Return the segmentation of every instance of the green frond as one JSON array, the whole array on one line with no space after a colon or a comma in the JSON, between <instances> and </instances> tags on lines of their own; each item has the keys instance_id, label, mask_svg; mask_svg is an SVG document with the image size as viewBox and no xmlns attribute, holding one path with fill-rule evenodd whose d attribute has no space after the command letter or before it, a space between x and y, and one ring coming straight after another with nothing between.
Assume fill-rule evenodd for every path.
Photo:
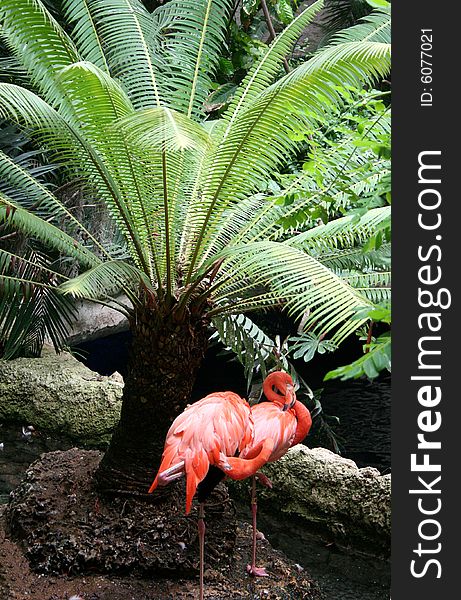
<instances>
[{"instance_id":1,"label":"green frond","mask_svg":"<svg viewBox=\"0 0 461 600\"><path fill-rule=\"evenodd\" d=\"M108 261L99 264L76 277L68 280L58 287L62 293L70 295L76 298L84 298L97 300L107 298L123 291L127 292L130 297L142 286L148 289L152 289L149 280L144 273L132 265L123 261Z\"/></svg>"},{"instance_id":2,"label":"green frond","mask_svg":"<svg viewBox=\"0 0 461 600\"><path fill-rule=\"evenodd\" d=\"M203 194L206 200L198 212L197 221L202 224L192 264L220 226L222 217L228 208L257 190L265 180L269 179L273 170L291 155L297 146L295 133L308 124L312 127L317 115L323 116L329 105L336 105L342 102L339 84L358 86L358 82L369 83L389 70L389 45L372 42L354 42L328 48L315 56L263 92L233 125L221 142L216 142L216 149L210 155L203 186Z\"/></svg>"},{"instance_id":3,"label":"green frond","mask_svg":"<svg viewBox=\"0 0 461 600\"><path fill-rule=\"evenodd\" d=\"M255 369L259 370L265 377L266 369L265 363L275 346L274 341L261 330L248 316L241 314L226 314L215 316L212 321L216 331L209 340L219 339L224 345L228 349L232 351L243 366L247 381L250 382L253 373Z\"/></svg>"},{"instance_id":4,"label":"green frond","mask_svg":"<svg viewBox=\"0 0 461 600\"><path fill-rule=\"evenodd\" d=\"M391 298L391 271L383 271L379 272L375 271L370 273L360 273L347 271L340 274L340 277L355 289L359 291L367 300L375 304L386 304L390 302Z\"/></svg>"},{"instance_id":5,"label":"green frond","mask_svg":"<svg viewBox=\"0 0 461 600\"><path fill-rule=\"evenodd\" d=\"M4 276L15 271L23 273L27 271L44 275L54 282L65 279L67 278L57 271L50 268L45 264L46 260L43 256L39 257L37 253L33 253L32 258L28 258L27 256L22 256L8 251L0 247L0 273ZM24 276L19 279L24 280ZM10 278L13 282L14 277ZM18 287L17 291L21 291Z\"/></svg>"},{"instance_id":6,"label":"green frond","mask_svg":"<svg viewBox=\"0 0 461 600\"><path fill-rule=\"evenodd\" d=\"M226 122L228 129L237 116L243 111L271 84L278 73L283 59L291 50L296 41L322 8L325 0L317 0L297 16L271 43L261 59L255 63L239 87L223 118ZM222 137L227 137L225 132Z\"/></svg>"},{"instance_id":7,"label":"green frond","mask_svg":"<svg viewBox=\"0 0 461 600\"><path fill-rule=\"evenodd\" d=\"M380 231L388 230L390 226L391 212L391 206L387 206L369 210L363 215L359 217L353 214L333 220L326 224L320 225L290 239L287 244L298 248L302 248L307 251L315 251L319 253L339 248L352 247L364 243L370 238L375 235Z\"/></svg>"},{"instance_id":8,"label":"green frond","mask_svg":"<svg viewBox=\"0 0 461 600\"><path fill-rule=\"evenodd\" d=\"M162 107L138 111L134 114L124 119L117 124L117 129L125 133L129 142L147 151L173 153L190 150L200 153L205 152L210 145L210 137L205 128L185 115L163 106Z\"/></svg>"},{"instance_id":9,"label":"green frond","mask_svg":"<svg viewBox=\"0 0 461 600\"><path fill-rule=\"evenodd\" d=\"M103 143L106 138L106 129L115 121L124 117L134 112L133 106L120 84L106 73L90 62L77 62L62 69L58 77L58 81L66 92L66 102L59 112L61 116L82 132L87 140L92 142L100 151L104 149ZM106 146L111 145L108 140Z\"/></svg>"},{"instance_id":10,"label":"green frond","mask_svg":"<svg viewBox=\"0 0 461 600\"><path fill-rule=\"evenodd\" d=\"M304 329L324 334L331 333L331 338L334 343L338 343L363 324L367 319L354 319L356 308L371 304L349 285L316 260L303 252L284 243L270 242L258 242L235 248L230 248L221 254L226 257L220 277L221 284L216 293L217 303L226 303L228 312L238 310L238 302L242 297L242 289L248 286L273 294L273 304L280 305L297 318L310 314L304 324Z\"/></svg>"},{"instance_id":11,"label":"green frond","mask_svg":"<svg viewBox=\"0 0 461 600\"><path fill-rule=\"evenodd\" d=\"M328 251L322 251L321 253L311 252L311 254L326 266L338 274L341 274L346 271L382 271L390 268L391 260L391 245L388 243L384 243L377 249L368 249L363 245L351 248L340 249Z\"/></svg>"},{"instance_id":12,"label":"green frond","mask_svg":"<svg viewBox=\"0 0 461 600\"><path fill-rule=\"evenodd\" d=\"M354 42L360 40L365 40L387 44L391 43L391 7L390 6L376 9L370 14L362 18L357 25L347 28L337 33L332 39L331 44Z\"/></svg>"},{"instance_id":13,"label":"green frond","mask_svg":"<svg viewBox=\"0 0 461 600\"><path fill-rule=\"evenodd\" d=\"M65 222L69 223L70 228L80 232L93 244L95 249L110 259L109 253L81 222L69 211L63 203L56 198L44 184L39 182L31 175L29 170L22 167L1 151L0 152L0 180L3 184L0 188L0 193L2 191L15 202L17 193L22 198L27 198L27 204L34 207L34 214L55 222L59 221L61 225ZM5 190L5 186L8 186L8 191Z\"/></svg>"},{"instance_id":14,"label":"green frond","mask_svg":"<svg viewBox=\"0 0 461 600\"><path fill-rule=\"evenodd\" d=\"M70 236L54 225L23 209L7 198L4 194L0 193L0 222L7 223L18 230L40 241L45 245L55 249L78 260L83 266L90 267L99 264L100 260L89 250Z\"/></svg>"},{"instance_id":15,"label":"green frond","mask_svg":"<svg viewBox=\"0 0 461 600\"><path fill-rule=\"evenodd\" d=\"M129 116L139 117L140 112L135 112L131 102L119 83L91 63L80 62L63 69L60 79L69 101L68 106L61 111L63 118L74 126L97 151L118 190L116 197L109 195L104 198L107 206L114 219L122 217L137 234L149 275L153 281L157 252L152 234L153 225L150 204L151 190L146 188L147 181L145 160L126 138L125 131L117 125ZM164 110L160 108L151 110Z\"/></svg>"},{"instance_id":16,"label":"green frond","mask_svg":"<svg viewBox=\"0 0 461 600\"><path fill-rule=\"evenodd\" d=\"M301 172L294 175L280 175L284 187L273 196L265 197L254 210L252 218L238 230L233 227L233 223L241 221L246 210L245 202L241 202L230 210L226 219L216 240L216 247L222 247L222 238L228 237L231 231L235 244L266 239L278 240L286 237L290 229L298 230L314 226L310 214L317 207L321 207L325 214L335 217L340 210L349 210L355 199L377 194L380 186L390 177L390 161L385 158L378 158L366 148L360 148L355 144L357 133L353 135L347 134L337 142L324 148L315 146ZM373 118L369 127L363 131L361 138L379 141L379 135L390 136L390 119L387 111ZM347 119L347 114L351 107L346 101L340 112L340 118Z\"/></svg>"},{"instance_id":17,"label":"green frond","mask_svg":"<svg viewBox=\"0 0 461 600\"><path fill-rule=\"evenodd\" d=\"M169 107L198 119L203 116L203 105L211 90L212 78L220 57L225 40L225 35L233 0L171 0L155 10L152 17L162 55L162 67L165 72L165 84Z\"/></svg>"},{"instance_id":18,"label":"green frond","mask_svg":"<svg viewBox=\"0 0 461 600\"><path fill-rule=\"evenodd\" d=\"M17 84L26 86L30 85L30 80L25 68L15 56L0 56L0 81L11 83L13 82ZM1 28L0 30L0 41L1 39Z\"/></svg>"},{"instance_id":19,"label":"green frond","mask_svg":"<svg viewBox=\"0 0 461 600\"><path fill-rule=\"evenodd\" d=\"M3 0L0 4L0 19L1 35L5 39L19 61L26 69L30 76L32 81L41 91L46 99L55 105L59 104L62 96L56 83L56 75L64 67L79 60L78 52L73 42L48 11L40 0Z\"/></svg>"},{"instance_id":20,"label":"green frond","mask_svg":"<svg viewBox=\"0 0 461 600\"><path fill-rule=\"evenodd\" d=\"M382 370L386 370L391 371L391 338L387 335L383 335L370 345L367 353L349 365L337 368L327 373L324 379L326 381L335 378L339 378L344 381L345 380L354 378L355 379L365 376L371 379L376 378Z\"/></svg>"},{"instance_id":21,"label":"green frond","mask_svg":"<svg viewBox=\"0 0 461 600\"><path fill-rule=\"evenodd\" d=\"M290 346L290 351L293 355L294 360L302 358L304 362L308 362L313 359L316 354L324 354L327 352L332 352L336 350L337 346L331 340L325 339L322 335L318 336L311 333L303 333L303 334L289 338Z\"/></svg>"},{"instance_id":22,"label":"green frond","mask_svg":"<svg viewBox=\"0 0 461 600\"><path fill-rule=\"evenodd\" d=\"M104 41L101 37L96 25L94 17L90 9L91 0L63 0L62 9L67 23L72 27L71 36L83 59L92 63L107 73L109 73L109 66L106 59L104 51Z\"/></svg>"},{"instance_id":23,"label":"green frond","mask_svg":"<svg viewBox=\"0 0 461 600\"><path fill-rule=\"evenodd\" d=\"M233 122L238 121L240 113L271 83L279 70L282 59L290 50L296 40L321 8L324 0L319 0L303 11L271 44L260 61L255 64L239 87L223 119L211 123L212 131L211 133L216 142L216 150L209 162L210 167L204 166L204 172L208 177L215 167L216 160L221 161L220 152L225 141L232 130ZM195 194L191 201L194 210L189 211L196 213L194 220L188 219L189 233L188 237L194 244L194 251L198 253L198 247L195 243L201 227L203 232L205 226L202 218L206 218L202 213L203 209L208 206L203 202L203 194ZM188 254L191 249L182 247L182 254ZM213 207L213 200L209 209L210 217ZM226 156L221 160L225 164ZM243 192L241 198L245 197Z\"/></svg>"},{"instance_id":24,"label":"green frond","mask_svg":"<svg viewBox=\"0 0 461 600\"><path fill-rule=\"evenodd\" d=\"M59 159L60 163L66 165L68 175L83 176L109 208L111 215L125 238L133 259L149 273L149 261L137 230L135 221L128 205L116 182L99 153L64 118L42 99L29 90L10 84L0 83L0 117L7 118L26 128Z\"/></svg>"},{"instance_id":25,"label":"green frond","mask_svg":"<svg viewBox=\"0 0 461 600\"><path fill-rule=\"evenodd\" d=\"M153 51L151 41L153 26L151 16L139 0L88 0L88 5L92 19L99 36L103 41L103 47L105 55L112 77L120 80L124 87L135 108L148 108L161 105L162 95L158 58Z\"/></svg>"},{"instance_id":26,"label":"green frond","mask_svg":"<svg viewBox=\"0 0 461 600\"><path fill-rule=\"evenodd\" d=\"M57 351L62 349L71 323L75 317L75 309L71 300L62 296L57 290L56 286L60 275L50 268L49 260L38 252L29 252L24 256L17 256L0 249L0 342L3 351L2 359L10 359L22 355L38 356L46 336L50 339Z\"/></svg>"},{"instance_id":27,"label":"green frond","mask_svg":"<svg viewBox=\"0 0 461 600\"><path fill-rule=\"evenodd\" d=\"M149 219L149 226L146 230L155 246L157 278L161 281L165 276L167 289L174 285L175 270L174 266L178 248L177 234L182 231L182 226L187 209L188 193L196 181L197 168L210 144L208 132L199 124L182 114L165 107L160 107L137 112L118 122L114 128L116 138L122 137L127 140L128 150L134 157L137 168L141 170L140 179L142 183L142 201Z\"/></svg>"}]
</instances>

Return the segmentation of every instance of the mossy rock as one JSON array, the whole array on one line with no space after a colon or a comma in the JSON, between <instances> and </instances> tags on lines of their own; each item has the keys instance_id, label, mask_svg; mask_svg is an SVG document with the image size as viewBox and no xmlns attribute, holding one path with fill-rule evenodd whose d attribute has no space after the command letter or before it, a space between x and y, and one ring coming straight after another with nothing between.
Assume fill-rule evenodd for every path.
<instances>
[{"instance_id":1,"label":"mossy rock","mask_svg":"<svg viewBox=\"0 0 461 600\"><path fill-rule=\"evenodd\" d=\"M287 522L294 520L299 528L303 528L312 533L317 533L343 547L352 547L376 554L388 556L390 549L391 519L391 475L381 475L378 470L371 467L359 468L352 460L346 459L326 449L320 448L310 449L303 445L297 445L279 460L264 467L263 471L270 479L273 485L271 490L258 485L258 503L267 514L285 515ZM248 482L232 484L230 493L245 500L248 496Z\"/></svg>"},{"instance_id":2,"label":"mossy rock","mask_svg":"<svg viewBox=\"0 0 461 600\"><path fill-rule=\"evenodd\" d=\"M64 434L74 440L91 445L103 445L107 443L120 415L123 380L118 374L106 377L92 371L68 353L64 352L58 355L51 349L46 346L40 358L20 358L10 361L0 361L0 422L18 422L33 426L40 431Z\"/></svg>"}]
</instances>

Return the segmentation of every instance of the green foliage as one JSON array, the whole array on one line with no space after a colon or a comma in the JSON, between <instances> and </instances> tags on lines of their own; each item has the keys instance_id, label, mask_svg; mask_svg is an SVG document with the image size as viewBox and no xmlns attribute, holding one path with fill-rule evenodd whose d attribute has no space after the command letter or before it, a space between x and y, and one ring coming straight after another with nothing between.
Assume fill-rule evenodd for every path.
<instances>
[{"instance_id":1,"label":"green foliage","mask_svg":"<svg viewBox=\"0 0 461 600\"><path fill-rule=\"evenodd\" d=\"M5 154L0 162L8 187L0 194L0 221L78 264L81 271L60 286L63 293L105 301L122 289L136 306L149 300L180 319L186 310L209 312L213 318L271 306L281 306L296 318L308 313L303 330L326 335L336 344L365 322L354 318L357 306L374 306L363 295L306 248L281 238L282 221L309 204L309 198L295 197L290 205L280 204L266 186L274 171L293 161L299 149L299 136L330 118L344 103L344 87L362 88L387 75L390 66L389 13L379 10L353 31L345 33L287 75L279 79L281 62L305 27L323 6L320 0L298 15L256 60L218 121L203 123L203 105L220 58L227 18L234 4L229 0L174 0L150 13L139 0L68 0L63 3L63 27L39 0L3 1L0 7L1 33L30 78L33 90L9 83L0 83L0 117L20 125L60 165L60 176L67 182L84 181L84 191L107 211L120 238L126 255L122 260L107 240L99 240L62 198ZM6 271L0 273L1 281L9 281Z\"/></svg>"},{"instance_id":2,"label":"green foliage","mask_svg":"<svg viewBox=\"0 0 461 600\"><path fill-rule=\"evenodd\" d=\"M267 6L273 19L277 22L277 21L284 25L289 25L294 18L294 13L299 3L297 0L267 0ZM252 21L261 8L261 0L243 0L242 5L242 16L246 19Z\"/></svg>"},{"instance_id":3,"label":"green foliage","mask_svg":"<svg viewBox=\"0 0 461 600\"><path fill-rule=\"evenodd\" d=\"M306 363L313 359L316 353L323 354L327 352L333 352L338 347L331 340L323 339L322 336L316 336L310 332L299 336L291 337L289 340L292 344L290 349L293 354L293 359L297 359L302 358Z\"/></svg>"},{"instance_id":4,"label":"green foliage","mask_svg":"<svg viewBox=\"0 0 461 600\"><path fill-rule=\"evenodd\" d=\"M281 219L281 224L287 231L308 229L318 224L319 220L326 224L330 219L346 214L362 215L372 208L384 206L390 203L390 112L383 103L380 91L362 92L342 88L343 102L318 124L318 131L307 129L300 141L307 146L307 161L294 165L294 173L278 175L276 195L279 204L291 207L288 215Z\"/></svg>"},{"instance_id":5,"label":"green foliage","mask_svg":"<svg viewBox=\"0 0 461 600\"><path fill-rule=\"evenodd\" d=\"M53 263L42 253L29 248L20 257L10 254L4 250L0 250L0 317L0 353L3 359L14 358L21 355L39 356L46 335L58 352L62 349L71 324L75 316L75 309L70 298L62 295L57 288L61 275L53 270Z\"/></svg>"},{"instance_id":6,"label":"green foliage","mask_svg":"<svg viewBox=\"0 0 461 600\"><path fill-rule=\"evenodd\" d=\"M325 15L323 20L322 27L325 33L325 39L327 40L339 30L355 25L357 21L367 15L371 12L371 3L366 0L327 0ZM380 6L382 8L385 0L379 0Z\"/></svg>"},{"instance_id":7,"label":"green foliage","mask_svg":"<svg viewBox=\"0 0 461 600\"><path fill-rule=\"evenodd\" d=\"M226 0L171 0L153 13L153 23L160 46L162 58L162 71L166 84L164 94L169 100L170 107L186 114L200 116L202 112L204 103L211 89L213 75L218 65L220 52L225 39L226 27L229 19L232 3Z\"/></svg>"},{"instance_id":8,"label":"green foliage","mask_svg":"<svg viewBox=\"0 0 461 600\"><path fill-rule=\"evenodd\" d=\"M324 379L327 380L335 378L339 378L345 380L353 378L356 379L365 376L372 379L378 376L381 371L386 370L391 371L391 340L389 334L384 334L375 341L367 345L365 354L352 363L346 366L340 367L327 373Z\"/></svg>"},{"instance_id":9,"label":"green foliage","mask_svg":"<svg viewBox=\"0 0 461 600\"><path fill-rule=\"evenodd\" d=\"M248 317L243 314L236 315L224 315L216 316L213 320L213 324L216 329L215 333L210 337L211 341L219 339L225 346L226 350L231 350L244 367L244 371L249 386L252 380L255 370L260 371L264 377L266 373L266 363L275 346L275 342L268 336Z\"/></svg>"}]
</instances>

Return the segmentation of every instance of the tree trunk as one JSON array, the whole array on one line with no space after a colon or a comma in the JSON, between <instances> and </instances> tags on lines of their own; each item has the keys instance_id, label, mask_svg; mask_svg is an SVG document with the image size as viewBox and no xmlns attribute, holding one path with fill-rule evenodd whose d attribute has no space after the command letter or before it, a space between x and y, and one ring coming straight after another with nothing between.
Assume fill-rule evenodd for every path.
<instances>
[{"instance_id":1,"label":"tree trunk","mask_svg":"<svg viewBox=\"0 0 461 600\"><path fill-rule=\"evenodd\" d=\"M137 495L147 495L147 491L159 466L166 434L172 421L188 404L195 379L207 346L208 335L206 318L202 315L194 316L187 312L178 323L174 320L174 313L165 314L158 310L145 306L136 311L131 323L132 344L124 390L120 420L107 451L96 474L96 480L99 491L106 493Z\"/></svg>"}]
</instances>

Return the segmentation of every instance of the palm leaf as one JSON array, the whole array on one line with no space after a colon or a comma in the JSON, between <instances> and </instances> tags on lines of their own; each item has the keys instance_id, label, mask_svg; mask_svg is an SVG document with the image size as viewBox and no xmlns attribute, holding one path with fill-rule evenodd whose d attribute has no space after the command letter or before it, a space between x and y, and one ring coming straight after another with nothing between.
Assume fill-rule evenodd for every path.
<instances>
[{"instance_id":1,"label":"palm leaf","mask_svg":"<svg viewBox=\"0 0 461 600\"><path fill-rule=\"evenodd\" d=\"M213 74L216 69L223 47L227 25L233 0L171 0L153 12L152 17L162 54L162 66L166 75L166 85L169 107L184 113L189 117L201 118L203 111L203 106L211 88Z\"/></svg>"},{"instance_id":2,"label":"palm leaf","mask_svg":"<svg viewBox=\"0 0 461 600\"><path fill-rule=\"evenodd\" d=\"M72 237L54 225L35 215L23 209L9 199L2 193L0 193L0 222L3 222L16 229L41 241L43 244L77 260L84 266L91 267L100 263L100 259L93 253L78 242Z\"/></svg>"},{"instance_id":3,"label":"palm leaf","mask_svg":"<svg viewBox=\"0 0 461 600\"><path fill-rule=\"evenodd\" d=\"M115 222L125 237L134 260L143 267L146 272L150 272L149 263L132 214L117 184L100 155L96 151L66 120L47 103L31 92L15 85L0 83L0 117L9 118L32 131L40 142L44 143L68 169L69 174L82 175L104 201L110 210Z\"/></svg>"},{"instance_id":4,"label":"palm leaf","mask_svg":"<svg viewBox=\"0 0 461 600\"><path fill-rule=\"evenodd\" d=\"M235 312L260 306L280 305L297 318L310 315L304 322L304 329L325 334L331 332L331 341L338 343L363 324L367 319L355 319L356 309L371 304L366 299L319 262L303 252L284 243L270 242L257 242L236 248L230 248L221 254L226 257L216 294L216 300L222 307L221 312Z\"/></svg>"},{"instance_id":5,"label":"palm leaf","mask_svg":"<svg viewBox=\"0 0 461 600\"><path fill-rule=\"evenodd\" d=\"M63 67L79 60L78 52L72 41L55 19L51 15L40 0L2 0L0 7L0 14L1 34L7 41L14 54L30 75L32 81L41 91L46 99L56 106L62 99L62 95L56 84L56 75Z\"/></svg>"},{"instance_id":6,"label":"palm leaf","mask_svg":"<svg viewBox=\"0 0 461 600\"><path fill-rule=\"evenodd\" d=\"M87 270L78 276L68 280L60 285L60 291L65 294L68 294L76 298L101 299L116 295L122 291L126 292L130 298L134 298L139 287L142 286L147 289L152 289L149 280L145 274L132 265L123 261L107 261Z\"/></svg>"},{"instance_id":7,"label":"palm leaf","mask_svg":"<svg viewBox=\"0 0 461 600\"><path fill-rule=\"evenodd\" d=\"M365 273L360 273L347 271L341 273L340 277L355 289L359 291L367 300L375 304L386 304L390 303L391 297L391 273L388 271Z\"/></svg>"},{"instance_id":8,"label":"palm leaf","mask_svg":"<svg viewBox=\"0 0 461 600\"><path fill-rule=\"evenodd\" d=\"M96 25L94 17L90 9L91 0L63 0L62 8L66 22L72 26L71 36L83 59L92 63L107 73L109 73L109 66L106 59L104 51L104 42L99 33Z\"/></svg>"},{"instance_id":9,"label":"palm leaf","mask_svg":"<svg viewBox=\"0 0 461 600\"><path fill-rule=\"evenodd\" d=\"M384 243L377 249L371 250L362 245L357 247L321 252L319 255L316 251L311 254L316 257L320 262L341 276L344 272L351 271L381 271L386 270L390 267L391 259L391 245L388 243Z\"/></svg>"},{"instance_id":10,"label":"palm leaf","mask_svg":"<svg viewBox=\"0 0 461 600\"><path fill-rule=\"evenodd\" d=\"M386 206L369 210L365 214L358 218L353 214L333 220L326 224L315 227L306 232L293 237L286 243L295 247L302 248L307 251L319 253L339 248L352 247L365 242L380 231L388 230L390 226L391 206Z\"/></svg>"},{"instance_id":11,"label":"palm leaf","mask_svg":"<svg viewBox=\"0 0 461 600\"><path fill-rule=\"evenodd\" d=\"M135 108L147 108L161 105L162 99L161 83L158 78L160 73L158 62L158 58L154 53L150 42L153 26L151 16L139 0L88 0L88 7L99 38L103 41L103 49L112 76L120 80L125 88Z\"/></svg>"},{"instance_id":12,"label":"palm leaf","mask_svg":"<svg viewBox=\"0 0 461 600\"><path fill-rule=\"evenodd\" d=\"M35 251L28 252L25 257L15 256L0 249L0 344L2 348L2 359L11 359L23 354L35 356L39 354L46 336L51 340L57 352L63 349L69 327L76 315L75 307L70 299L57 292L56 283L60 275L50 268L50 262L43 254Z\"/></svg>"},{"instance_id":13,"label":"palm leaf","mask_svg":"<svg viewBox=\"0 0 461 600\"><path fill-rule=\"evenodd\" d=\"M203 207L196 216L202 223L198 240L192 259L192 268L203 247L208 245L212 237L220 227L221 218L228 208L255 191L297 146L292 134L311 121L314 114L323 115L329 103L337 104L341 102L341 95L336 84L357 85L359 81L367 83L384 74L389 69L389 44L366 41L362 42L350 42L329 47L267 89L240 117L230 129L226 138L216 144L216 150L211 153L205 173L206 177L203 187L206 202L202 202Z\"/></svg>"},{"instance_id":14,"label":"palm leaf","mask_svg":"<svg viewBox=\"0 0 461 600\"><path fill-rule=\"evenodd\" d=\"M332 39L331 44L354 42L361 40L365 40L388 44L391 38L391 7L389 3L388 7L383 7L376 9L370 14L363 17L357 25L346 28L336 34Z\"/></svg>"},{"instance_id":15,"label":"palm leaf","mask_svg":"<svg viewBox=\"0 0 461 600\"><path fill-rule=\"evenodd\" d=\"M56 198L45 185L32 176L29 169L23 168L0 150L0 179L2 183L0 190L14 201L22 205L21 200L26 199L29 208L34 208L34 214L60 223L62 225L63 221L68 222L73 232L78 231L94 244L94 248L110 259L110 255L106 250L84 225L67 209L63 203Z\"/></svg>"},{"instance_id":16,"label":"palm leaf","mask_svg":"<svg viewBox=\"0 0 461 600\"><path fill-rule=\"evenodd\" d=\"M273 81L279 71L282 60L290 51L296 41L305 29L312 21L319 11L323 8L324 0L318 0L300 13L273 41L265 52L263 56L250 70L240 86L231 103L223 117L227 126L222 138L227 136L230 125L237 119L238 115L248 107Z\"/></svg>"}]
</instances>

